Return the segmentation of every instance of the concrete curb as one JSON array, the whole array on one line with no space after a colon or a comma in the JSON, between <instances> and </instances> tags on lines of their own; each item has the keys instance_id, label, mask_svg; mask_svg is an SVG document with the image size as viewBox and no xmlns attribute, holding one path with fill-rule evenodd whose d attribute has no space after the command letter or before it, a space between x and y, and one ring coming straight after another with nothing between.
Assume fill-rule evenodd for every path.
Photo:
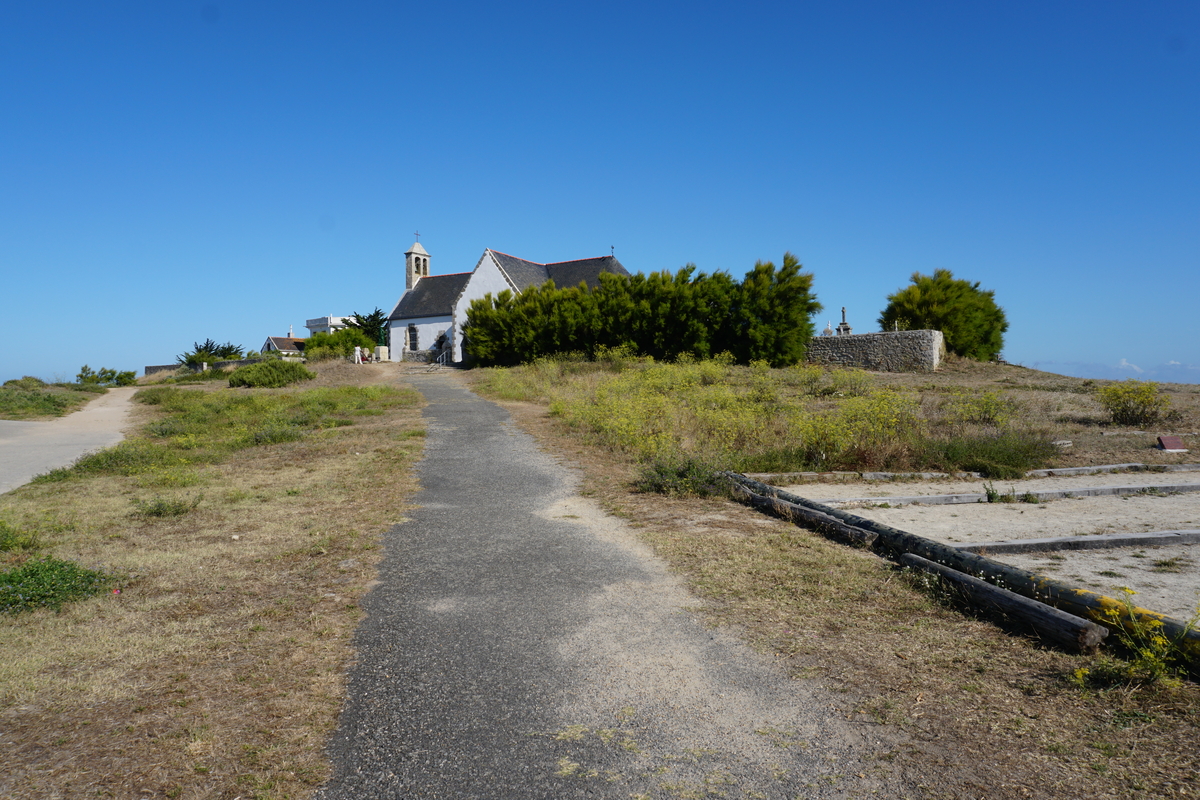
<instances>
[{"instance_id":1,"label":"concrete curb","mask_svg":"<svg viewBox=\"0 0 1200 800\"><path fill-rule=\"evenodd\" d=\"M1019 492L1018 497L1029 495L1035 496L1038 502L1050 500L1097 496L1121 496L1141 494L1161 494L1180 493L1200 491L1200 484L1170 484L1172 485L1091 487L1065 490ZM988 496L983 493L964 493L959 494L895 497L871 497L817 500L813 502L832 505L841 505L855 503L868 503L894 505L921 504L930 505L940 505L978 503L986 502Z\"/></svg>"},{"instance_id":2,"label":"concrete curb","mask_svg":"<svg viewBox=\"0 0 1200 800\"><path fill-rule=\"evenodd\" d=\"M1157 546L1200 543L1200 530L1178 530L1172 531L1033 539L959 545L954 546L959 550L989 555L1071 550L1109 549L1123 547Z\"/></svg>"},{"instance_id":3,"label":"concrete curb","mask_svg":"<svg viewBox=\"0 0 1200 800\"><path fill-rule=\"evenodd\" d=\"M941 473L936 472L903 473L881 472L857 472L837 471L828 472L744 473L747 477L771 485L828 482L847 482L855 480L882 481L923 480L952 478L967 479L978 479L982 476L976 472ZM1031 478L1084 475L1126 471L1133 472L1185 472L1200 471L1200 464L1149 465L1141 463L1122 464L1035 470L1027 472L1024 477Z\"/></svg>"}]
</instances>

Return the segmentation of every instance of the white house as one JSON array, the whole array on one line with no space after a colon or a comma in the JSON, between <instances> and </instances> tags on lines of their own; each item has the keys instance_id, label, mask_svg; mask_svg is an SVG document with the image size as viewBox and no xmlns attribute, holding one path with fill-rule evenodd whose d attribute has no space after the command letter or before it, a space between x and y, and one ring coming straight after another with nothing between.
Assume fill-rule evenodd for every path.
<instances>
[{"instance_id":1,"label":"white house","mask_svg":"<svg viewBox=\"0 0 1200 800\"><path fill-rule=\"evenodd\" d=\"M508 289L516 294L552 279L558 287L576 286L582 282L591 287L599 286L599 275L606 272L621 275L630 275L614 256L610 256L544 264L525 260L489 249L485 250L472 272L433 276L429 276L429 255L418 241L406 254L406 290L389 316L389 350L392 361L402 361L406 353L437 350L443 347L450 349L452 361L463 361L462 332L470 302Z\"/></svg>"},{"instance_id":2,"label":"white house","mask_svg":"<svg viewBox=\"0 0 1200 800\"><path fill-rule=\"evenodd\" d=\"M268 337L259 351L265 353L273 351L278 351L285 356L301 356L306 339L289 337Z\"/></svg>"},{"instance_id":3,"label":"white house","mask_svg":"<svg viewBox=\"0 0 1200 800\"><path fill-rule=\"evenodd\" d=\"M309 331L310 336L315 333L326 333L331 334L348 327L346 321L349 317L328 315L329 316L307 320L305 326Z\"/></svg>"}]
</instances>

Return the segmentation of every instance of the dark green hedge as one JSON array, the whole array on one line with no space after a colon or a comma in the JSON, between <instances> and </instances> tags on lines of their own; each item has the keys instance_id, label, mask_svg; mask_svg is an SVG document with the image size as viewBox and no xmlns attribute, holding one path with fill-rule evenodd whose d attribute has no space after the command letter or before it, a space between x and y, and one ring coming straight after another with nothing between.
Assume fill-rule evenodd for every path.
<instances>
[{"instance_id":1,"label":"dark green hedge","mask_svg":"<svg viewBox=\"0 0 1200 800\"><path fill-rule=\"evenodd\" d=\"M601 274L599 286L557 288L552 281L516 296L508 291L471 302L465 332L467 352L482 365L512 365L559 353L577 352L592 358L603 348L624 348L662 360L672 360L685 354L704 359L728 351L740 364L763 359L773 366L786 366L802 360L813 331L811 316L822 309L812 290L812 274L801 272L800 262L789 252L778 270L772 262L758 262L739 284L725 272L695 274L693 265L672 274L665 272L627 276Z\"/></svg>"}]
</instances>

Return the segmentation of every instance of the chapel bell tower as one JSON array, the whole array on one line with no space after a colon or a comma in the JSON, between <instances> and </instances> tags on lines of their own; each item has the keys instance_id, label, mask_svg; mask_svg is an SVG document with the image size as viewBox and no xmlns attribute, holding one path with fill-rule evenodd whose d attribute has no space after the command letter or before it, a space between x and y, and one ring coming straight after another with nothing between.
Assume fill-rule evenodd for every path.
<instances>
[{"instance_id":1,"label":"chapel bell tower","mask_svg":"<svg viewBox=\"0 0 1200 800\"><path fill-rule=\"evenodd\" d=\"M406 253L406 290L411 290L422 277L428 277L430 256L417 240Z\"/></svg>"}]
</instances>

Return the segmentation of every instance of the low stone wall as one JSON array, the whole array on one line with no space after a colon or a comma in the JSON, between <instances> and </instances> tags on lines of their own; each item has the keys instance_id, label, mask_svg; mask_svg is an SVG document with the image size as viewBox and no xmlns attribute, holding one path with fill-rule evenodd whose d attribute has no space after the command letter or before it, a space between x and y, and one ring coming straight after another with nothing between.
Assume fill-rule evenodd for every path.
<instances>
[{"instance_id":1,"label":"low stone wall","mask_svg":"<svg viewBox=\"0 0 1200 800\"><path fill-rule=\"evenodd\" d=\"M919 330L835 336L816 336L810 340L807 351L807 360L811 363L834 366L850 366L879 371L908 372L933 371L937 369L945 352L944 339L941 331Z\"/></svg>"},{"instance_id":2,"label":"low stone wall","mask_svg":"<svg viewBox=\"0 0 1200 800\"><path fill-rule=\"evenodd\" d=\"M163 365L149 365L144 367L144 376L148 376L163 372L172 372L180 368L180 364L176 363L175 364Z\"/></svg>"}]
</instances>

